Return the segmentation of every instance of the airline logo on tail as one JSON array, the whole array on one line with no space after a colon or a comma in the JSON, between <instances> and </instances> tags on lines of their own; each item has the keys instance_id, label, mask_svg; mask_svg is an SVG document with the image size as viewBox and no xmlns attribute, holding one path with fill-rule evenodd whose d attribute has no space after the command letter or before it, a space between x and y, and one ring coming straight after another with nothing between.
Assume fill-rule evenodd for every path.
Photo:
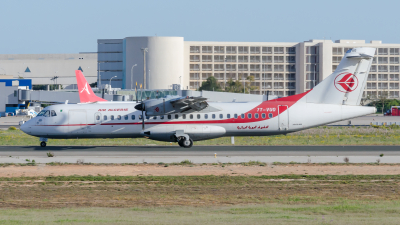
<instances>
[{"instance_id":1,"label":"airline logo on tail","mask_svg":"<svg viewBox=\"0 0 400 225\"><path fill-rule=\"evenodd\" d=\"M351 73L349 73L345 72L338 75L337 76L334 81L334 84L337 90L338 90L341 92L346 92L344 93L355 91L358 86L358 78Z\"/></svg>"},{"instance_id":2,"label":"airline logo on tail","mask_svg":"<svg viewBox=\"0 0 400 225\"><path fill-rule=\"evenodd\" d=\"M78 86L80 101L81 103L85 103L101 101L108 101L95 95L93 91L85 78L81 70L76 70L76 77Z\"/></svg>"}]
</instances>

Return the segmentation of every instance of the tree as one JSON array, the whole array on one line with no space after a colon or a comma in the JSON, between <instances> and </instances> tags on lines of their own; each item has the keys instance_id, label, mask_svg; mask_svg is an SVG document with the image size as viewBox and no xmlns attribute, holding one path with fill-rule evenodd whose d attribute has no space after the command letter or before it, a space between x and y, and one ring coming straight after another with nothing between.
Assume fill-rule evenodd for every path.
<instances>
[{"instance_id":1,"label":"tree","mask_svg":"<svg viewBox=\"0 0 400 225\"><path fill-rule=\"evenodd\" d=\"M209 77L208 77L206 81L203 82L201 87L199 87L198 91L221 91L221 88L217 81L215 77L211 76Z\"/></svg>"},{"instance_id":2,"label":"tree","mask_svg":"<svg viewBox=\"0 0 400 225\"><path fill-rule=\"evenodd\" d=\"M239 93L243 93L243 86L241 82L240 81L236 81L236 82L232 80L232 77L227 83L227 87L225 89L226 92Z\"/></svg>"},{"instance_id":3,"label":"tree","mask_svg":"<svg viewBox=\"0 0 400 225\"><path fill-rule=\"evenodd\" d=\"M95 88L93 87L97 87L97 82L93 82L95 83L91 83L90 86L90 87Z\"/></svg>"}]
</instances>

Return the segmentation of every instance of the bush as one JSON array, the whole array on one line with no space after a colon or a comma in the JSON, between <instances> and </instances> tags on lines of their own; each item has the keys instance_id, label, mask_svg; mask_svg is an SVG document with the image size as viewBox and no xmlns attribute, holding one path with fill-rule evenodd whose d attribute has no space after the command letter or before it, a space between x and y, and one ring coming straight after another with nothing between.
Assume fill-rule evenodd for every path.
<instances>
[{"instance_id":1,"label":"bush","mask_svg":"<svg viewBox=\"0 0 400 225\"><path fill-rule=\"evenodd\" d=\"M165 164L164 167L169 167L169 164Z\"/></svg>"},{"instance_id":2,"label":"bush","mask_svg":"<svg viewBox=\"0 0 400 225\"><path fill-rule=\"evenodd\" d=\"M349 163L349 159L350 158L346 157L343 159L345 163Z\"/></svg>"},{"instance_id":3,"label":"bush","mask_svg":"<svg viewBox=\"0 0 400 225\"><path fill-rule=\"evenodd\" d=\"M384 155L385 154L380 154L380 157L383 157Z\"/></svg>"},{"instance_id":4,"label":"bush","mask_svg":"<svg viewBox=\"0 0 400 225\"><path fill-rule=\"evenodd\" d=\"M54 153L50 152L48 152L47 155L49 157L54 157Z\"/></svg>"},{"instance_id":5,"label":"bush","mask_svg":"<svg viewBox=\"0 0 400 225\"><path fill-rule=\"evenodd\" d=\"M17 128L13 126L11 126L7 129L10 130L17 130Z\"/></svg>"}]
</instances>

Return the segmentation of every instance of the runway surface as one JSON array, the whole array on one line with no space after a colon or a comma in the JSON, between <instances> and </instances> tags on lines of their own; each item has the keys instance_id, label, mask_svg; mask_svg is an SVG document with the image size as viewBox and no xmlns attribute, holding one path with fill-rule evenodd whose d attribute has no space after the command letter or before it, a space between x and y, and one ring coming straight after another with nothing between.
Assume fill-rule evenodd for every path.
<instances>
[{"instance_id":1,"label":"runway surface","mask_svg":"<svg viewBox=\"0 0 400 225\"><path fill-rule=\"evenodd\" d=\"M227 163L236 163L252 161L258 161L270 163L275 162L300 162L304 163L309 162L332 162L343 163L344 157L348 157L351 162L358 163L362 162L367 163L375 162L379 159L381 163L400 163L400 146L196 146L189 149L181 148L177 146L48 146L44 148L37 146L0 146L0 163L26 163L26 159L34 159L37 163L60 162L76 163L79 160L89 163L155 163L162 162L166 163L179 162L187 159L195 163L214 163L218 162ZM49 151L53 152L55 157L46 157ZM379 156L383 153L383 157Z\"/></svg>"},{"instance_id":2,"label":"runway surface","mask_svg":"<svg viewBox=\"0 0 400 225\"><path fill-rule=\"evenodd\" d=\"M370 156L375 156L381 154L388 156L400 156L400 146L195 146L188 149L175 146L48 146L44 148L37 146L0 146L0 156L7 156L11 155L16 156L41 156L45 152L52 151L59 156L89 156L100 157L109 156L113 157L132 156L210 156L216 153L220 156L310 156L326 156L347 155Z\"/></svg>"}]
</instances>

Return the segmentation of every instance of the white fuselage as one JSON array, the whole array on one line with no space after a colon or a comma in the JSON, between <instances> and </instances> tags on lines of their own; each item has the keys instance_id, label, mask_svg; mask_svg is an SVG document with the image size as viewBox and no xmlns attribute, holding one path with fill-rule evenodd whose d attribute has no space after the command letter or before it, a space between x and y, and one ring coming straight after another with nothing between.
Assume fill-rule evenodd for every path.
<instances>
[{"instance_id":1,"label":"white fuselage","mask_svg":"<svg viewBox=\"0 0 400 225\"><path fill-rule=\"evenodd\" d=\"M134 138L146 136L151 139L163 141L176 141L174 134L178 131L187 134L193 141L209 139L225 136L264 136L288 133L338 121L374 113L376 108L371 107L323 104L307 103L304 97L293 101L284 101L274 100L262 102L233 102L227 103L209 102L210 106L220 109L220 111L183 114L177 114L145 118L144 130L142 130L141 112L133 108L138 103L116 102L106 102L86 104L65 104L49 106L43 110L52 110L57 114L54 116L38 116L26 122L21 128L26 133L30 135L47 138Z\"/></svg>"}]
</instances>

